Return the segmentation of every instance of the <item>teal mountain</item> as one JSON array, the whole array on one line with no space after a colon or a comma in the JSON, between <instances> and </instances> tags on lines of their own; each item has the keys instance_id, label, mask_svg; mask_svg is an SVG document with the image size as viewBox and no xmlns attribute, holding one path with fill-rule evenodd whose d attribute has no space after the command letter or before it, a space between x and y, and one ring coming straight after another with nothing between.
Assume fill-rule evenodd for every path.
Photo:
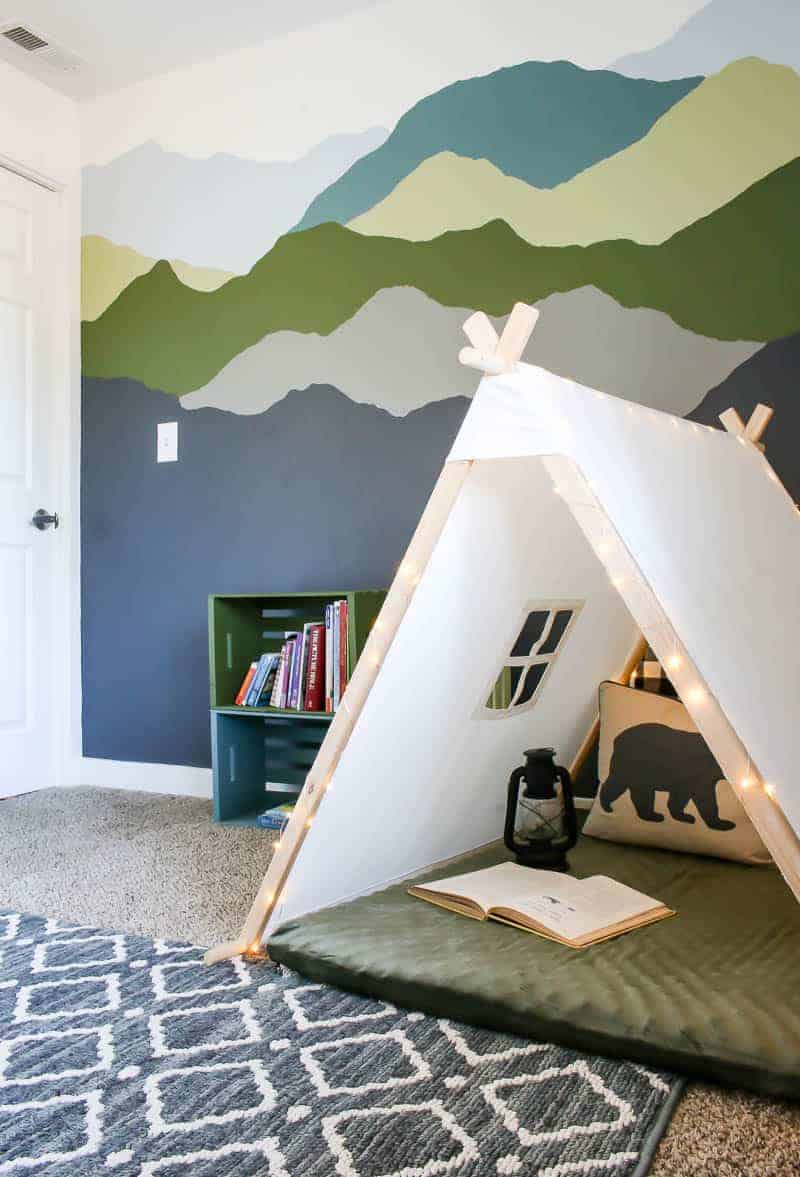
<instances>
[{"instance_id":1,"label":"teal mountain","mask_svg":"<svg viewBox=\"0 0 800 1177\"><path fill-rule=\"evenodd\" d=\"M394 187L428 157L446 150L471 159L487 159L503 172L541 188L551 188L641 138L660 116L700 83L700 76L662 82L626 78L610 71L589 71L565 61L547 62L532 61L453 84L421 100L402 117L385 143L358 161L313 201L297 227L302 230L329 221L346 223L385 198Z\"/></svg>"}]
</instances>

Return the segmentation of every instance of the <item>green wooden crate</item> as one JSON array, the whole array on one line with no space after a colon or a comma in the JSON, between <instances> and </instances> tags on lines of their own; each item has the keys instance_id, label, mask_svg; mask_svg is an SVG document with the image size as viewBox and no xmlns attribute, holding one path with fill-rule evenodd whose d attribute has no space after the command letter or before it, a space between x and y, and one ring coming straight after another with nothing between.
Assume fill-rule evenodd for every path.
<instances>
[{"instance_id":1,"label":"green wooden crate","mask_svg":"<svg viewBox=\"0 0 800 1177\"><path fill-rule=\"evenodd\" d=\"M287 594L237 595L212 595L209 599L209 633L210 701L212 707L232 707L249 664L264 653L279 652L284 641L284 631L301 630L306 622L324 621L325 605L339 599L347 599L349 618L349 665L354 666L385 596L385 592L370 590Z\"/></svg>"},{"instance_id":2,"label":"green wooden crate","mask_svg":"<svg viewBox=\"0 0 800 1177\"><path fill-rule=\"evenodd\" d=\"M385 597L384 591L361 590L278 594L212 595L209 599L209 647L214 819L225 824L254 825L257 815L272 806L292 801L300 791L333 716L324 713L235 706L234 701L249 664L265 652L279 652L287 630L301 630L306 622L324 621L325 606L338 599L347 599L349 617L349 666L354 667Z\"/></svg>"}]
</instances>

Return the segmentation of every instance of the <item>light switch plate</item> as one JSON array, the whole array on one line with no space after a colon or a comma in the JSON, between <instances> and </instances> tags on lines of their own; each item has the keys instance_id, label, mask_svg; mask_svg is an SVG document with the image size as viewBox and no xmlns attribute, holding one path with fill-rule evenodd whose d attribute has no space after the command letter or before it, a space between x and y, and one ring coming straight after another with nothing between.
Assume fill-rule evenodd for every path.
<instances>
[{"instance_id":1,"label":"light switch plate","mask_svg":"<svg viewBox=\"0 0 800 1177\"><path fill-rule=\"evenodd\" d=\"M157 429L156 462L170 462L178 460L178 421L158 423Z\"/></svg>"}]
</instances>

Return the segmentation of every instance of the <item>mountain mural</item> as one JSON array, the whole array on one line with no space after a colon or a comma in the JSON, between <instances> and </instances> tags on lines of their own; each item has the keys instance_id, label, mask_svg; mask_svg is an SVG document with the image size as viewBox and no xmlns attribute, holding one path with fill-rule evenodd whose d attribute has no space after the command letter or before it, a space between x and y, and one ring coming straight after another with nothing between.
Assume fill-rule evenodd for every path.
<instances>
[{"instance_id":1,"label":"mountain mural","mask_svg":"<svg viewBox=\"0 0 800 1177\"><path fill-rule=\"evenodd\" d=\"M373 404L399 417L432 402L458 396L471 397L476 387L475 373L453 362L464 339L461 327L473 308L445 308L412 287L396 287L380 291L346 323L327 336L286 331L274 332L238 355L204 387L180 398L184 409L212 407L242 414L264 413L292 390L325 384L333 385L355 402ZM529 353L536 363L558 374L656 408L685 413L696 407L707 391L763 345L751 341L724 342L700 336L676 326L667 315L653 310L627 310L599 291L588 287L565 294L554 294L539 303L540 316ZM386 356L394 354L414 357L413 364L387 365Z\"/></svg>"},{"instance_id":2,"label":"mountain mural","mask_svg":"<svg viewBox=\"0 0 800 1177\"><path fill-rule=\"evenodd\" d=\"M156 263L156 258L145 257L129 247L117 245L101 237L86 235L81 240L81 318L85 321L94 321L134 279L148 273ZM222 271L195 267L178 259L171 259L169 263L175 274L184 285L199 291L216 290L234 275Z\"/></svg>"},{"instance_id":3,"label":"mountain mural","mask_svg":"<svg viewBox=\"0 0 800 1177\"><path fill-rule=\"evenodd\" d=\"M800 154L800 76L788 68L748 59L732 64L705 81L663 115L643 138L554 188L541 189L504 174L488 160L471 160L446 151L426 159L381 202L348 224L357 232L427 241L449 230L475 228L499 217L529 243L551 245L586 244L619 237L654 245L734 198L742 190Z\"/></svg>"},{"instance_id":4,"label":"mountain mural","mask_svg":"<svg viewBox=\"0 0 800 1177\"><path fill-rule=\"evenodd\" d=\"M800 70L800 6L793 0L763 0L756 9L749 0L712 0L695 14L668 40L652 49L626 56L616 61L612 69L627 76L664 79L696 73L709 74L738 58L753 55Z\"/></svg>"},{"instance_id":5,"label":"mountain mural","mask_svg":"<svg viewBox=\"0 0 800 1177\"><path fill-rule=\"evenodd\" d=\"M244 273L297 221L315 195L326 188L363 155L373 151L386 139L387 131L377 127L361 133L333 135L297 161L266 163L218 153L202 160L164 150L154 142L145 143L103 166L85 166L82 177L83 232L136 248L140 253L161 258L178 257L195 266Z\"/></svg>"},{"instance_id":6,"label":"mountain mural","mask_svg":"<svg viewBox=\"0 0 800 1177\"><path fill-rule=\"evenodd\" d=\"M150 387L181 394L203 386L237 354L273 331L290 330L327 334L347 320L381 288L411 285L445 306L474 306L496 315L507 313L517 299L534 302L552 293L594 285L625 306L665 311L681 327L719 339L769 340L800 328L800 228L796 213L800 199L800 159L773 172L726 205L655 247L624 241L603 242L587 247L534 247L525 242L499 220L477 230L449 233L429 243L365 237L332 223L285 237L249 273L208 294L187 289L163 261L131 284L97 321L83 326L83 368L92 377L128 376Z\"/></svg>"},{"instance_id":7,"label":"mountain mural","mask_svg":"<svg viewBox=\"0 0 800 1177\"><path fill-rule=\"evenodd\" d=\"M690 77L659 83L623 78L612 72L583 70L567 61L526 63L456 83L420 101L399 122L385 143L355 164L312 202L297 228L306 229L328 221L347 223L379 202L428 157L447 151L466 158L490 160L501 172L541 188L553 187L642 137L665 111L696 87L702 78Z\"/></svg>"},{"instance_id":8,"label":"mountain mural","mask_svg":"<svg viewBox=\"0 0 800 1177\"><path fill-rule=\"evenodd\" d=\"M521 61L520 37L455 58L457 37L430 43L435 69L421 49L426 34L399 3L392 5L392 43L381 19L352 50L359 67L320 33L314 55L295 74L276 48L274 77L245 63L235 102L175 75L93 104L87 139L94 163L84 169L82 277L82 622L84 751L86 755L175 764L209 764L205 619L208 593L315 589L325 583L371 587L389 582L475 389L478 375L456 363L464 318L479 308L499 320L518 299L536 303L541 314L526 357L552 371L608 393L713 425L731 404L746 418L758 400L776 407L766 452L792 495L799 496L797 374L800 363L800 6L768 0L756 10L739 0L685 1L683 27L662 8L639 6L625 29L575 33L575 64L547 29L567 18L550 5L536 11L538 60ZM155 463L155 429L163 421L178 421L179 461ZM403 78L387 80L387 60L402 60Z\"/></svg>"}]
</instances>

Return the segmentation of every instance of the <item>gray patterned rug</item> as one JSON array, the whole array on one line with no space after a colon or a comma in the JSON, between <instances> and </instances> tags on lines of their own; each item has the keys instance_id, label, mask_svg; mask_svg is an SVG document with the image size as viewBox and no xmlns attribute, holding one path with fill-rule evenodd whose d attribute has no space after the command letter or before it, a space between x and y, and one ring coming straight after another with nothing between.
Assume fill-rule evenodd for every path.
<instances>
[{"instance_id":1,"label":"gray patterned rug","mask_svg":"<svg viewBox=\"0 0 800 1177\"><path fill-rule=\"evenodd\" d=\"M60 1177L103 1174L109 1177L227 1177L410 1177L515 1175L561 1177L644 1173L682 1085L672 1075L423 1016L240 961L205 969L197 947L0 912L0 1174Z\"/></svg>"}]
</instances>

